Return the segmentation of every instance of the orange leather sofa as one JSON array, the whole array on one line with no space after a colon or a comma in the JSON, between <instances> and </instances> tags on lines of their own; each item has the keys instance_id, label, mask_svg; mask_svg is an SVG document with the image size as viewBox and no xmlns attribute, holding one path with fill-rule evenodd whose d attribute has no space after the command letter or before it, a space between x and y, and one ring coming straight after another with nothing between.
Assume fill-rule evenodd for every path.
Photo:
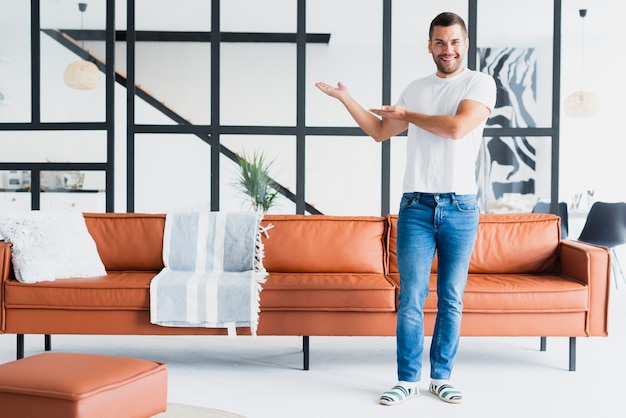
<instances>
[{"instance_id":1,"label":"orange leather sofa","mask_svg":"<svg viewBox=\"0 0 626 418\"><path fill-rule=\"evenodd\" d=\"M269 274L262 290L258 335L280 335L303 336L304 368L309 369L309 336L394 336L399 282L395 249L397 216L375 217L350 217L315 215L265 215L261 225L273 225L264 239L265 253L264 264ZM516 215L481 215L478 237L472 257L465 296L462 336L539 336L544 350L546 336L570 337L569 369L575 370L575 337L606 336L610 281L610 253L608 249L580 242L560 240L560 217L546 214L520 214ZM10 245L0 241L0 323L2 332L17 334L17 357L24 357L24 334L218 335L227 334L223 329L161 327L150 323L149 283L163 267L162 248L165 214L85 214L86 222L108 274L97 279L68 279L30 284L19 283L12 274ZM427 333L431 334L436 312L436 261L431 282L431 293L426 302L425 315ZM250 330L240 329L237 333L246 334Z\"/></svg>"}]
</instances>

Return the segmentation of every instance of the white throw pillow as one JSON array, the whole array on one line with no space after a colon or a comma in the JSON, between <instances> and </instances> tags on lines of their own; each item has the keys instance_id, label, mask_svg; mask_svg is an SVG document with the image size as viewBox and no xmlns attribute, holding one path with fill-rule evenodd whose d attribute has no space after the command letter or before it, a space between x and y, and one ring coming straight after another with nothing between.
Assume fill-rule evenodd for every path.
<instances>
[{"instance_id":1,"label":"white throw pillow","mask_svg":"<svg viewBox=\"0 0 626 418\"><path fill-rule=\"evenodd\" d=\"M17 280L24 283L31 283L66 278L88 278L106 275L106 270L99 256L95 242L89 233L82 213L75 211L32 211L22 213L0 214L0 233L4 240L13 244L12 251L12 261Z\"/></svg>"}]
</instances>

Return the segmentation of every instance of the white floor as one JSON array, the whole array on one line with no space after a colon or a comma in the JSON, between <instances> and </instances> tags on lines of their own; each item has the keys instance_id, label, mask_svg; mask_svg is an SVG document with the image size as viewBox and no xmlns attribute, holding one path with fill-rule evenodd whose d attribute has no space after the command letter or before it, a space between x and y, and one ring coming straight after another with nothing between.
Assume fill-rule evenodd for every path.
<instances>
[{"instance_id":1,"label":"white floor","mask_svg":"<svg viewBox=\"0 0 626 418\"><path fill-rule=\"evenodd\" d=\"M610 334L608 338L577 338L577 372L568 372L568 338L548 338L548 351L539 352L539 338L464 337L462 341L452 381L465 393L465 403L458 405L445 404L427 392L428 366L424 371L421 397L391 408L377 404L379 395L395 383L395 338L343 337L311 337L311 370L302 371L301 337L236 337L154 337L54 336L52 350L95 353L137 357L168 363L169 401L223 409L252 418L293 417L496 417L595 417L601 410L604 417L624 417L623 379L626 374L626 285L620 282L618 290L613 285L610 312ZM0 363L15 359L15 335L0 335ZM26 356L43 351L43 336L27 336Z\"/></svg>"}]
</instances>

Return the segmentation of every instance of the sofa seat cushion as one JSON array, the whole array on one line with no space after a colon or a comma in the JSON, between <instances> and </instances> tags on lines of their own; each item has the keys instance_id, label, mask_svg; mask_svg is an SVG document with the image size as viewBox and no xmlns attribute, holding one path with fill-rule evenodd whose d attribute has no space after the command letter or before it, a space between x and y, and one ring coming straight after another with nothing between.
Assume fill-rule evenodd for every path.
<instances>
[{"instance_id":1,"label":"sofa seat cushion","mask_svg":"<svg viewBox=\"0 0 626 418\"><path fill-rule=\"evenodd\" d=\"M57 308L81 310L105 310L114 309L137 310L149 310L150 306L149 295L150 282L157 272L115 272L101 278L91 279L67 279L51 282L43 282L31 284L23 284L13 280L6 282L5 291L6 308Z\"/></svg>"},{"instance_id":2,"label":"sofa seat cushion","mask_svg":"<svg viewBox=\"0 0 626 418\"><path fill-rule=\"evenodd\" d=\"M396 288L383 274L306 274L272 273L267 276L261 295L261 310L309 310L394 312ZM150 282L157 272L113 272L104 277L95 279L67 279L62 281L25 284L12 280L6 283L6 308L59 308L81 310L107 310L111 309L150 310L149 290Z\"/></svg>"},{"instance_id":3,"label":"sofa seat cushion","mask_svg":"<svg viewBox=\"0 0 626 418\"><path fill-rule=\"evenodd\" d=\"M469 274L464 300L464 310L475 312L548 312L565 312L584 311L588 309L589 290L587 286L581 283L558 276L546 274L542 275L519 274L511 275Z\"/></svg>"},{"instance_id":4,"label":"sofa seat cushion","mask_svg":"<svg viewBox=\"0 0 626 418\"><path fill-rule=\"evenodd\" d=\"M338 311L395 312L396 287L382 274L341 274L335 273L317 274L270 273L261 293L261 311L299 310Z\"/></svg>"},{"instance_id":5,"label":"sofa seat cushion","mask_svg":"<svg viewBox=\"0 0 626 418\"><path fill-rule=\"evenodd\" d=\"M589 288L584 284L557 275L539 275L521 274L509 275L487 274L469 274L463 300L465 312L579 312L588 310ZM425 311L435 311L437 307L436 282L436 275L432 274L430 282L430 292L425 304Z\"/></svg>"}]
</instances>

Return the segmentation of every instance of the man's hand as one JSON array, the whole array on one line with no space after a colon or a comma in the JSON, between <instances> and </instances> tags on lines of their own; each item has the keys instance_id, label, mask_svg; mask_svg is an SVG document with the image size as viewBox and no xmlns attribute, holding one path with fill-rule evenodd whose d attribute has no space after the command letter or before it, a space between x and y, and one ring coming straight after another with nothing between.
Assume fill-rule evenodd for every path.
<instances>
[{"instance_id":1,"label":"man's hand","mask_svg":"<svg viewBox=\"0 0 626 418\"><path fill-rule=\"evenodd\" d=\"M317 82L315 85L317 88L326 94L341 101L349 96L348 90L340 81L337 86L338 87L334 87L322 82Z\"/></svg>"},{"instance_id":2,"label":"man's hand","mask_svg":"<svg viewBox=\"0 0 626 418\"><path fill-rule=\"evenodd\" d=\"M399 106L391 106L383 106L380 108L375 108L368 110L371 112L381 117L385 118L401 120L406 120L406 108Z\"/></svg>"}]
</instances>

